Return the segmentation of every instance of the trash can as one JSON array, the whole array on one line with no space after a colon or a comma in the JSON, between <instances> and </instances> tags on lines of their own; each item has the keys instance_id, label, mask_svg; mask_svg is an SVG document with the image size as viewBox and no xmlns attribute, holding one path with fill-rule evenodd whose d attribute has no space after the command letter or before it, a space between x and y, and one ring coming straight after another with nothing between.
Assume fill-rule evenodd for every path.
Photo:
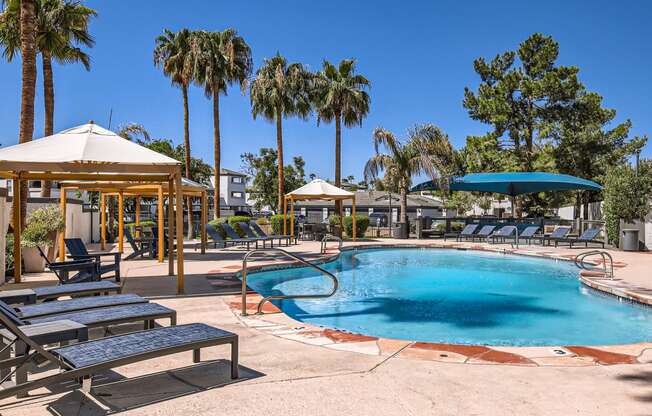
<instances>
[{"instance_id":1,"label":"trash can","mask_svg":"<svg viewBox=\"0 0 652 416\"><path fill-rule=\"evenodd\" d=\"M622 229L622 247L624 251L639 251L639 229Z\"/></svg>"},{"instance_id":2,"label":"trash can","mask_svg":"<svg viewBox=\"0 0 652 416\"><path fill-rule=\"evenodd\" d=\"M407 223L396 223L397 227L394 228L394 238L401 239L405 239L409 238L409 224Z\"/></svg>"}]
</instances>

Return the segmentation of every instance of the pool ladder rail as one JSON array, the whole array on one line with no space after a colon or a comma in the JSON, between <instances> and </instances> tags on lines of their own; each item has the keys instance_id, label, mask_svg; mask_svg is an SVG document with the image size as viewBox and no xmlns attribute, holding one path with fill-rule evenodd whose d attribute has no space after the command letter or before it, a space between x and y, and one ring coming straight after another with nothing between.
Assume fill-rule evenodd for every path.
<instances>
[{"instance_id":1,"label":"pool ladder rail","mask_svg":"<svg viewBox=\"0 0 652 416\"><path fill-rule=\"evenodd\" d=\"M601 256L602 260L602 265L605 278L612 279L614 278L613 265L613 258L608 252L600 250L592 250L590 251L584 252L577 255L574 260L575 265L580 269L589 270L590 268L585 262L587 257L597 256ZM609 261L609 268L607 268L607 258Z\"/></svg>"},{"instance_id":2,"label":"pool ladder rail","mask_svg":"<svg viewBox=\"0 0 652 416\"><path fill-rule=\"evenodd\" d=\"M258 303L256 314L262 314L262 309L264 304L272 300L297 299L312 299L327 298L333 296L337 291L339 284L337 277L314 263L308 261L297 255L280 248L263 248L252 250L246 253L242 261L242 316L248 316L246 299L248 271L248 259L257 254L264 254L269 255L270 253L281 254L314 269L325 276L331 279L333 283L333 288L329 293L321 294L278 295L272 295L265 297Z\"/></svg>"},{"instance_id":3,"label":"pool ladder rail","mask_svg":"<svg viewBox=\"0 0 652 416\"><path fill-rule=\"evenodd\" d=\"M337 241L338 243L338 251L342 249L343 242L342 238L339 237L331 234L325 234L322 239L321 242L320 253L325 255L326 251L326 246L328 241Z\"/></svg>"}]
</instances>

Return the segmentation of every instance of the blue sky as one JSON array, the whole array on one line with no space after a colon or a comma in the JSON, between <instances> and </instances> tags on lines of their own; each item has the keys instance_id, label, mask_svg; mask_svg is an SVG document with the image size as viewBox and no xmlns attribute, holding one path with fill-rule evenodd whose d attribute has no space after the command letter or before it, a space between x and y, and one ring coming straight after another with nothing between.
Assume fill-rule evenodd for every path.
<instances>
[{"instance_id":1,"label":"blue sky","mask_svg":"<svg viewBox=\"0 0 652 416\"><path fill-rule=\"evenodd\" d=\"M484 133L489 127L470 119L461 104L465 85L475 88L479 80L472 67L473 60L513 49L533 31L551 35L561 44L560 64L579 66L581 79L589 89L603 95L606 106L617 109L617 121L632 119L632 135L652 134L652 87L649 74L652 63L651 28L652 2L640 1L558 1L536 2L512 1L359 1L333 0L325 2L291 0L283 2L255 1L144 1L86 1L100 14L90 25L97 42L91 52L93 69L88 73L81 66L55 67L56 108L55 131L93 120L106 127L113 108L113 127L129 121L144 124L154 137L169 138L180 144L182 137L181 95L152 63L153 39L166 28L176 30L183 28L214 30L235 27L251 46L256 67L279 50L291 61L300 61L316 71L324 60L357 59L359 72L371 80L371 112L361 127L343 130L343 174L361 179L363 165L372 153L371 132L380 125L400 135L416 123L433 122L448 133L456 147L462 146L467 135ZM252 120L249 99L235 87L221 101L223 167L240 169L240 153L275 146L275 126L262 119ZM314 116L305 121L290 118L283 123L286 156L302 155L306 162L306 172L332 179L334 170L334 125L317 125ZM0 143L4 146L17 143L20 96L20 62L9 63L0 61ZM190 90L190 120L192 153L212 163L212 127L211 104L198 88ZM43 122L41 85L39 77L35 137L42 137ZM652 146L648 145L643 156L652 156Z\"/></svg>"}]
</instances>

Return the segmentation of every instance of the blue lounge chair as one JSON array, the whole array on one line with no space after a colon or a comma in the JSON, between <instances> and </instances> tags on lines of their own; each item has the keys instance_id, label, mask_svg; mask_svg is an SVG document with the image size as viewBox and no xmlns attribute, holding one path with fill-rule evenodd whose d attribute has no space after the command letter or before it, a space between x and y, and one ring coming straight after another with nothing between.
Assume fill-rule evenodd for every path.
<instances>
[{"instance_id":1,"label":"blue lounge chair","mask_svg":"<svg viewBox=\"0 0 652 416\"><path fill-rule=\"evenodd\" d=\"M471 238L477 229L479 225L477 224L467 224L462 230L460 233L446 233L444 236L445 241L447 237L455 237L457 241L461 241L462 239L466 239Z\"/></svg>"},{"instance_id":2,"label":"blue lounge chair","mask_svg":"<svg viewBox=\"0 0 652 416\"><path fill-rule=\"evenodd\" d=\"M540 227L538 226L528 226L522 230L519 234L518 236L518 240L524 239L527 243L527 244L531 244L533 238L537 238L535 236L538 231L539 231Z\"/></svg>"},{"instance_id":3,"label":"blue lounge chair","mask_svg":"<svg viewBox=\"0 0 652 416\"><path fill-rule=\"evenodd\" d=\"M550 246L551 242L567 238L567 237L571 230L571 226L559 226L548 236L542 236L541 239L542 245L548 244Z\"/></svg>"},{"instance_id":4,"label":"blue lounge chair","mask_svg":"<svg viewBox=\"0 0 652 416\"><path fill-rule=\"evenodd\" d=\"M470 236L472 241L475 241L476 239L481 240L479 241L485 240L493 233L496 227L495 225L484 225L477 234L474 234Z\"/></svg>"},{"instance_id":5,"label":"blue lounge chair","mask_svg":"<svg viewBox=\"0 0 652 416\"><path fill-rule=\"evenodd\" d=\"M506 239L512 237L516 238L517 228L516 226L506 225L497 230L493 232L487 237L487 241L490 241L495 244L497 239L504 243Z\"/></svg>"},{"instance_id":6,"label":"blue lounge chair","mask_svg":"<svg viewBox=\"0 0 652 416\"><path fill-rule=\"evenodd\" d=\"M590 228L584 231L579 237L575 238L567 237L554 240L556 248L560 243L568 243L571 249L574 244L584 244L586 248L590 244L599 244L604 249L604 241L596 239L601 230L594 227L595 228Z\"/></svg>"},{"instance_id":7,"label":"blue lounge chair","mask_svg":"<svg viewBox=\"0 0 652 416\"><path fill-rule=\"evenodd\" d=\"M120 281L120 267L121 253L117 252L89 252L83 242L80 238L66 238L64 241L70 257L75 260L85 260L94 259L98 265L100 276L106 273L114 272L115 281ZM113 257L113 263L101 263L101 257Z\"/></svg>"},{"instance_id":8,"label":"blue lounge chair","mask_svg":"<svg viewBox=\"0 0 652 416\"><path fill-rule=\"evenodd\" d=\"M234 244L242 244L246 246L249 250L251 242L255 244L255 248L258 248L258 242L263 240L259 238L241 238L237 232L227 223L220 224L221 225L228 238L227 242L228 241Z\"/></svg>"},{"instance_id":9,"label":"blue lounge chair","mask_svg":"<svg viewBox=\"0 0 652 416\"><path fill-rule=\"evenodd\" d=\"M271 246L273 247L273 242L274 238L269 237L265 236L259 236L254 233L247 223L241 222L239 222L238 225L245 233L246 237L250 239L257 239L263 243L263 248L265 248L265 244L269 241Z\"/></svg>"},{"instance_id":10,"label":"blue lounge chair","mask_svg":"<svg viewBox=\"0 0 652 416\"><path fill-rule=\"evenodd\" d=\"M49 315L73 312L106 307L144 303L148 303L148 300L140 296L133 294L120 294L111 296L95 296L76 298L44 303L20 306L14 308L17 315L22 319L29 319Z\"/></svg>"},{"instance_id":11,"label":"blue lounge chair","mask_svg":"<svg viewBox=\"0 0 652 416\"><path fill-rule=\"evenodd\" d=\"M278 239L278 245L281 246L281 241L286 240L286 246L289 246L291 242L292 236L289 235L267 234L264 231L255 221L251 221L250 224L251 227L259 237L266 237L276 239Z\"/></svg>"}]
</instances>

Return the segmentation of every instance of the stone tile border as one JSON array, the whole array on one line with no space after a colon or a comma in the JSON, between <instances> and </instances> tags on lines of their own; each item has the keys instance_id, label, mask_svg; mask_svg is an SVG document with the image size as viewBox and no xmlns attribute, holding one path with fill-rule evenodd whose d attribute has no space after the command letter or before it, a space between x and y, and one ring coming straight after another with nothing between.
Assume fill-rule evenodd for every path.
<instances>
[{"instance_id":1,"label":"stone tile border","mask_svg":"<svg viewBox=\"0 0 652 416\"><path fill-rule=\"evenodd\" d=\"M454 363L494 365L539 366L579 366L637 364L652 363L652 342L622 345L598 346L501 347L497 346L464 345L409 341L374 337L321 327L293 320L271 303L266 303L263 308L263 315L255 315L257 303L263 298L258 293L248 293L246 306L249 316L241 316L242 299L240 295L232 297L228 302L233 312L245 326L273 336L331 349L380 356L395 356L401 358ZM596 290L638 303L652 305L652 290L636 287L620 279L605 279L602 272L582 270L580 274L580 281L587 286ZM450 244L446 245L429 243L425 244L369 244L348 246L341 250L396 248L440 248L484 251L540 257L572 262L573 255L565 255L549 251L539 251L488 247L475 244ZM249 267L250 271L267 271L302 266L298 263L285 261L265 261ZM340 256L338 251L312 260L318 264L335 260ZM614 267L625 268L627 264L615 262ZM236 267L226 266L227 271L233 272Z\"/></svg>"}]
</instances>

